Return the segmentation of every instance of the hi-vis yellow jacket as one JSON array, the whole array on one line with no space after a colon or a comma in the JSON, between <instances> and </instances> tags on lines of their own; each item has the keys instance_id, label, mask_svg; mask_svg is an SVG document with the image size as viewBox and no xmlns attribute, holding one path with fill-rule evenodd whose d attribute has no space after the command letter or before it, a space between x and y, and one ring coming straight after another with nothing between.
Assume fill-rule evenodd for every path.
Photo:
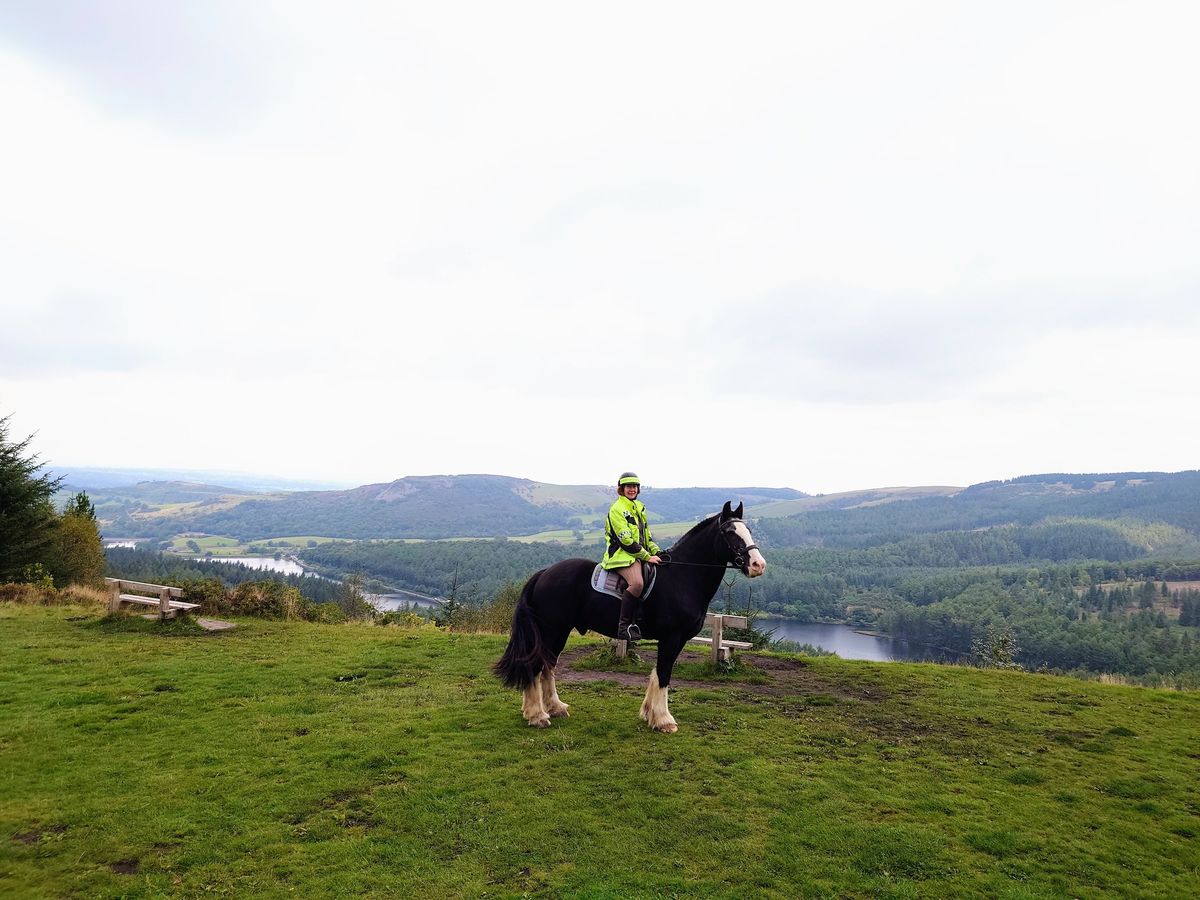
<instances>
[{"instance_id":1,"label":"hi-vis yellow jacket","mask_svg":"<svg viewBox=\"0 0 1200 900\"><path fill-rule=\"evenodd\" d=\"M606 570L626 567L638 560L645 560L661 551L654 541L648 525L645 506L641 501L619 496L610 507L605 526L607 546L601 565Z\"/></svg>"}]
</instances>

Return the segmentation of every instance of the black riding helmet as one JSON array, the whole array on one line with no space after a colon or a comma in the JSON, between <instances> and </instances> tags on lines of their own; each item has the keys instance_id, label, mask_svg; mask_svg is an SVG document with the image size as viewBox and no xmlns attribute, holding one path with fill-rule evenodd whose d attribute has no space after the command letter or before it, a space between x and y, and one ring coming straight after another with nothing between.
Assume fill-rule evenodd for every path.
<instances>
[{"instance_id":1,"label":"black riding helmet","mask_svg":"<svg viewBox=\"0 0 1200 900\"><path fill-rule=\"evenodd\" d=\"M620 474L617 485L617 493L621 494L624 487L631 484L637 486L640 494L641 481L635 472L628 471Z\"/></svg>"}]
</instances>

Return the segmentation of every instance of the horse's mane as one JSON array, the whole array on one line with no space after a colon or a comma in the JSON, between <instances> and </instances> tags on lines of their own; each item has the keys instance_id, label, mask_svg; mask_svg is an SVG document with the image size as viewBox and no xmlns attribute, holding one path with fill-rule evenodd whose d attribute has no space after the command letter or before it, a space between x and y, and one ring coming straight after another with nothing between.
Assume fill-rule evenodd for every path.
<instances>
[{"instance_id":1,"label":"horse's mane","mask_svg":"<svg viewBox=\"0 0 1200 900\"><path fill-rule=\"evenodd\" d=\"M670 549L674 551L684 548L687 542L692 539L718 518L718 514L714 514L702 520L691 528L675 542Z\"/></svg>"}]
</instances>

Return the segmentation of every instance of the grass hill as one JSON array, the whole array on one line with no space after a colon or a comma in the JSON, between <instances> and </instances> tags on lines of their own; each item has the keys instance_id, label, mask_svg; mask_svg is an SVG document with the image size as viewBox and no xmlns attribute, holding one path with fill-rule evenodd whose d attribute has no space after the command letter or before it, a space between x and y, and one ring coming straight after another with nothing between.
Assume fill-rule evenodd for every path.
<instances>
[{"instance_id":1,"label":"grass hill","mask_svg":"<svg viewBox=\"0 0 1200 900\"><path fill-rule=\"evenodd\" d=\"M951 667L757 656L732 674L716 675L695 662L681 667L671 703L682 730L672 737L649 732L636 718L642 691L623 672L565 669L559 690L573 714L541 732L523 724L517 697L488 675L504 638L441 631L242 620L230 634L203 636L136 618L106 619L91 609L0 605L0 678L8 688L0 705L0 893L9 896L258 896L915 897L1191 897L1200 872L1200 801L1195 784L1200 695L1079 682L1069 678ZM588 652L577 638L567 652Z\"/></svg>"},{"instance_id":2,"label":"grass hill","mask_svg":"<svg viewBox=\"0 0 1200 900\"><path fill-rule=\"evenodd\" d=\"M980 483L961 490L924 489L928 494L896 503L900 495L888 494L862 501L856 496L834 508L823 505L824 497L754 508L751 512L762 519L757 534L776 547L868 547L891 543L917 535L956 531L969 532L1005 525L1029 526L1061 518L1167 524L1200 539L1200 470L1175 473L1122 473L1091 475L1031 475L1009 481Z\"/></svg>"},{"instance_id":3,"label":"grass hill","mask_svg":"<svg viewBox=\"0 0 1200 900\"><path fill-rule=\"evenodd\" d=\"M300 492L234 497L226 490L222 502L115 514L106 525L113 534L164 538L184 531L233 536L243 540L260 540L284 535L315 534L357 539L475 537L505 536L593 526L612 502L614 489L587 485L551 485L530 480L490 475L462 475L454 476L416 476L339 491ZM730 498L750 505L805 496L798 491L784 488L690 488L682 489L648 489L656 519L693 519L709 514Z\"/></svg>"}]
</instances>

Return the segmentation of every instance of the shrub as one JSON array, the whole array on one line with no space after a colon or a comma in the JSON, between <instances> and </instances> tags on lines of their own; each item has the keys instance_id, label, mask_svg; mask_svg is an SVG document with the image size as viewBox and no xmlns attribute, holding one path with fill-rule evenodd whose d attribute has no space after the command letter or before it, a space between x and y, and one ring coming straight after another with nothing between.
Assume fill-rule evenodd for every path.
<instances>
[{"instance_id":1,"label":"shrub","mask_svg":"<svg viewBox=\"0 0 1200 900\"><path fill-rule=\"evenodd\" d=\"M505 583L495 597L488 601L462 602L450 600L435 614L435 621L438 625L460 632L485 632L507 634L510 630L514 611L523 587L522 582L510 581Z\"/></svg>"},{"instance_id":2,"label":"shrub","mask_svg":"<svg viewBox=\"0 0 1200 900\"><path fill-rule=\"evenodd\" d=\"M235 615L255 616L265 618L287 619L302 618L306 603L298 589L278 582L270 581L244 583L236 587L227 596L228 612Z\"/></svg>"},{"instance_id":3,"label":"shrub","mask_svg":"<svg viewBox=\"0 0 1200 900\"><path fill-rule=\"evenodd\" d=\"M409 610L396 610L382 614L375 622L383 626L393 626L409 628L419 627L426 624L427 620L415 611Z\"/></svg>"}]
</instances>

